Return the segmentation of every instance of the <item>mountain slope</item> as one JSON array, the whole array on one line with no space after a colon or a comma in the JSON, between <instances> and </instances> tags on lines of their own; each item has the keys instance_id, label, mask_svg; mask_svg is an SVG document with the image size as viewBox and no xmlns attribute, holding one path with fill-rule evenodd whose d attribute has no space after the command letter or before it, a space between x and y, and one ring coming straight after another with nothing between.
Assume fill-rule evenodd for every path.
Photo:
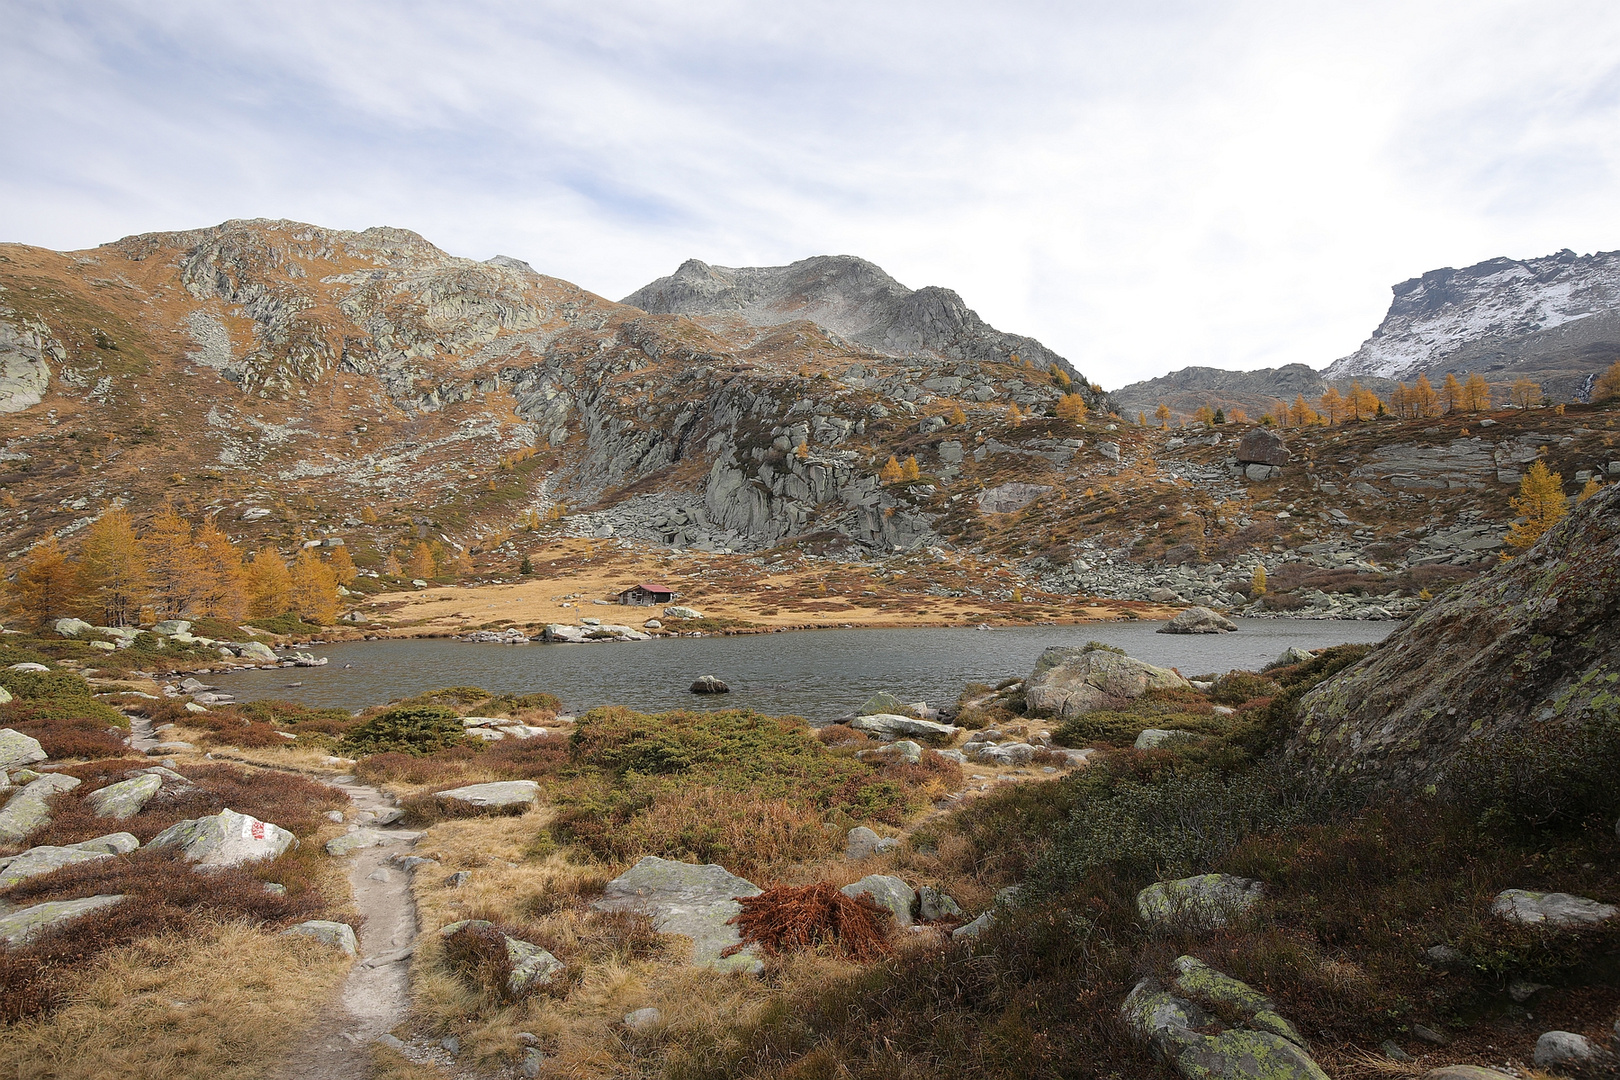
<instances>
[{"instance_id":1,"label":"mountain slope","mask_svg":"<svg viewBox=\"0 0 1620 1080\"><path fill-rule=\"evenodd\" d=\"M695 316L735 316L754 326L774 326L807 319L846 339L885 354L989 362L1028 361L1044 371L1055 364L1072 378L1081 378L1068 361L1032 338L1004 333L986 324L953 290L937 287L910 290L869 261L849 256L818 256L781 267L727 268L688 259L670 276L655 280L620 301L650 312Z\"/></svg>"}]
</instances>

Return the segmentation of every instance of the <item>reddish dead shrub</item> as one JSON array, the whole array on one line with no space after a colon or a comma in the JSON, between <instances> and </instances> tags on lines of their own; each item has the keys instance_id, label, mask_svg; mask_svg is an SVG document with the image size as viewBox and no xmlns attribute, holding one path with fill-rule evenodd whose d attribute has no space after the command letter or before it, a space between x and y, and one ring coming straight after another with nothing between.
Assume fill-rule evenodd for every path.
<instances>
[{"instance_id":1,"label":"reddish dead shrub","mask_svg":"<svg viewBox=\"0 0 1620 1080\"><path fill-rule=\"evenodd\" d=\"M0 706L0 726L12 728L39 741L43 750L53 760L68 760L78 758L101 758L122 753L126 749L123 732L109 729L108 723L102 718L54 714L58 711L46 705L20 701Z\"/></svg>"},{"instance_id":2,"label":"reddish dead shrub","mask_svg":"<svg viewBox=\"0 0 1620 1080\"><path fill-rule=\"evenodd\" d=\"M728 922L737 925L742 941L721 954L727 957L754 943L770 954L808 949L827 945L860 962L873 962L893 952L887 941L885 921L890 915L864 894L852 899L827 881L801 887L775 886L753 897L738 898L742 910Z\"/></svg>"},{"instance_id":3,"label":"reddish dead shrub","mask_svg":"<svg viewBox=\"0 0 1620 1080\"><path fill-rule=\"evenodd\" d=\"M830 748L862 747L870 744L871 740L865 733L844 724L832 724L818 731L816 737L824 745Z\"/></svg>"}]
</instances>

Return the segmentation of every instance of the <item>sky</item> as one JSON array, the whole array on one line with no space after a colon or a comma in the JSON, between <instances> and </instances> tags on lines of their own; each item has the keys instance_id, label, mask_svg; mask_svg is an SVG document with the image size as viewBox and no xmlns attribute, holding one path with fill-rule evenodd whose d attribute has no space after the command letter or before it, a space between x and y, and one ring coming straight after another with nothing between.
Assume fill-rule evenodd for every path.
<instances>
[{"instance_id":1,"label":"sky","mask_svg":"<svg viewBox=\"0 0 1620 1080\"><path fill-rule=\"evenodd\" d=\"M817 254L858 254L912 287L947 285L998 329L1035 336L1108 389L1191 364L1240 369L1301 362L1320 367L1356 349L1383 317L1393 284L1444 265L1620 248L1620 12L1613 0L1298 0L899 2L497 2L0 0L0 239L71 251L141 232L199 227L234 218L288 218L336 228L407 227L462 257L512 256L615 300L693 257L722 266L779 265Z\"/></svg>"}]
</instances>

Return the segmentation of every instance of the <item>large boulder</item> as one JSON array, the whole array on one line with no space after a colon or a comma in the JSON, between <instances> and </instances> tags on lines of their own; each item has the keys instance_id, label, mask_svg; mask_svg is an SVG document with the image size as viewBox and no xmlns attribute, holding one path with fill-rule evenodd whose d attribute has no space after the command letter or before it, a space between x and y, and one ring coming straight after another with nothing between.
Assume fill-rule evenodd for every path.
<instances>
[{"instance_id":1,"label":"large boulder","mask_svg":"<svg viewBox=\"0 0 1620 1080\"><path fill-rule=\"evenodd\" d=\"M895 876L873 874L839 889L845 895L854 898L865 895L879 907L888 911L893 915L896 926L905 927L913 924L913 909L917 902L917 892L901 879Z\"/></svg>"},{"instance_id":2,"label":"large boulder","mask_svg":"<svg viewBox=\"0 0 1620 1080\"><path fill-rule=\"evenodd\" d=\"M1257 905L1263 897L1263 886L1259 881L1223 874L1207 874L1155 883L1141 890L1137 897L1138 914L1147 925L1182 923L1205 928L1218 928Z\"/></svg>"},{"instance_id":3,"label":"large boulder","mask_svg":"<svg viewBox=\"0 0 1620 1080\"><path fill-rule=\"evenodd\" d=\"M541 947L505 934L492 923L485 920L474 919L453 922L441 928L440 935L448 941L459 934L486 935L496 947L504 946L506 954L506 965L509 971L504 988L507 997L516 1000L551 983L564 969L564 964L548 951Z\"/></svg>"},{"instance_id":4,"label":"large boulder","mask_svg":"<svg viewBox=\"0 0 1620 1080\"><path fill-rule=\"evenodd\" d=\"M95 911L121 902L125 896L108 894L65 901L47 902L0 914L0 944L10 947L22 946L38 935Z\"/></svg>"},{"instance_id":5,"label":"large boulder","mask_svg":"<svg viewBox=\"0 0 1620 1080\"><path fill-rule=\"evenodd\" d=\"M1517 889L1506 889L1493 898L1492 913L1508 921L1528 925L1542 925L1553 928L1566 929L1595 926L1614 918L1620 911L1616 906L1565 893L1543 893Z\"/></svg>"},{"instance_id":6,"label":"large boulder","mask_svg":"<svg viewBox=\"0 0 1620 1080\"><path fill-rule=\"evenodd\" d=\"M308 920L283 930L283 935L308 936L339 949L352 958L358 954L358 942L353 928L345 923L326 920Z\"/></svg>"},{"instance_id":7,"label":"large boulder","mask_svg":"<svg viewBox=\"0 0 1620 1080\"><path fill-rule=\"evenodd\" d=\"M77 637L81 634L95 632L95 627L91 624L78 618L64 618L56 620L53 627L56 633L65 637Z\"/></svg>"},{"instance_id":8,"label":"large boulder","mask_svg":"<svg viewBox=\"0 0 1620 1080\"><path fill-rule=\"evenodd\" d=\"M32 737L9 728L0 728L0 770L14 769L46 760L47 756L38 741Z\"/></svg>"},{"instance_id":9,"label":"large boulder","mask_svg":"<svg viewBox=\"0 0 1620 1080\"><path fill-rule=\"evenodd\" d=\"M1207 607L1193 606L1178 613L1156 632L1158 633L1181 634L1211 634L1237 631L1238 627L1235 623Z\"/></svg>"},{"instance_id":10,"label":"large boulder","mask_svg":"<svg viewBox=\"0 0 1620 1080\"><path fill-rule=\"evenodd\" d=\"M948 741L958 733L956 726L894 714L879 713L859 717L852 721L850 726L884 740L892 740L907 736L917 736Z\"/></svg>"},{"instance_id":11,"label":"large boulder","mask_svg":"<svg viewBox=\"0 0 1620 1080\"><path fill-rule=\"evenodd\" d=\"M77 788L81 782L78 778L62 774L47 774L31 781L15 792L0 812L0 844L15 844L49 823L51 819L49 799L53 796Z\"/></svg>"},{"instance_id":12,"label":"large boulder","mask_svg":"<svg viewBox=\"0 0 1620 1080\"><path fill-rule=\"evenodd\" d=\"M161 788L163 781L161 776L148 773L109 785L89 794L86 798L98 817L108 817L121 820L136 816Z\"/></svg>"},{"instance_id":13,"label":"large boulder","mask_svg":"<svg viewBox=\"0 0 1620 1080\"><path fill-rule=\"evenodd\" d=\"M674 605L663 608L663 614L666 618L687 619L701 619L705 618L703 611L686 606Z\"/></svg>"},{"instance_id":14,"label":"large boulder","mask_svg":"<svg viewBox=\"0 0 1620 1080\"><path fill-rule=\"evenodd\" d=\"M250 641L248 642L234 642L228 643L228 647L242 659L251 660L261 663L278 663L280 658L270 647L261 642Z\"/></svg>"},{"instance_id":15,"label":"large boulder","mask_svg":"<svg viewBox=\"0 0 1620 1080\"><path fill-rule=\"evenodd\" d=\"M1236 451L1236 458L1240 465L1258 464L1281 467L1288 463L1290 454L1282 438L1266 428L1257 427L1249 430L1239 441Z\"/></svg>"},{"instance_id":16,"label":"large boulder","mask_svg":"<svg viewBox=\"0 0 1620 1080\"><path fill-rule=\"evenodd\" d=\"M742 942L739 933L729 921L742 911L736 899L758 895L762 889L716 864L696 865L648 855L604 887L603 898L592 906L599 911L627 910L649 915L657 932L686 936L693 942L691 964L726 971L759 972L764 965L753 946L727 956L721 955Z\"/></svg>"},{"instance_id":17,"label":"large boulder","mask_svg":"<svg viewBox=\"0 0 1620 1080\"><path fill-rule=\"evenodd\" d=\"M880 691L869 698L857 711L857 716L862 716L882 714L901 714L905 706L895 695L885 691Z\"/></svg>"},{"instance_id":18,"label":"large boulder","mask_svg":"<svg viewBox=\"0 0 1620 1080\"><path fill-rule=\"evenodd\" d=\"M1030 715L1068 718L1137 698L1150 689L1185 689L1190 684L1176 672L1149 664L1111 649L1088 645L1081 648L1054 646L1043 651L1025 685L1026 706Z\"/></svg>"},{"instance_id":19,"label":"large boulder","mask_svg":"<svg viewBox=\"0 0 1620 1080\"><path fill-rule=\"evenodd\" d=\"M236 866L278 857L297 841L292 833L278 826L226 808L215 815L181 821L161 832L148 843L149 849L178 848L186 860L194 864L196 869Z\"/></svg>"},{"instance_id":20,"label":"large boulder","mask_svg":"<svg viewBox=\"0 0 1620 1080\"><path fill-rule=\"evenodd\" d=\"M1455 756L1470 742L1516 733L1530 721L1544 719L1576 724L1613 715L1614 674L1620 667L1620 574L1620 485L1611 485L1583 503L1528 551L1447 592L1383 641L1366 658L1305 694L1286 754L1320 772L1370 779L1381 786L1420 790L1442 779Z\"/></svg>"},{"instance_id":21,"label":"large boulder","mask_svg":"<svg viewBox=\"0 0 1620 1080\"><path fill-rule=\"evenodd\" d=\"M510 810L529 805L538 800L539 786L535 781L518 780L476 784L438 792L433 796L437 799L459 802L472 807Z\"/></svg>"}]
</instances>

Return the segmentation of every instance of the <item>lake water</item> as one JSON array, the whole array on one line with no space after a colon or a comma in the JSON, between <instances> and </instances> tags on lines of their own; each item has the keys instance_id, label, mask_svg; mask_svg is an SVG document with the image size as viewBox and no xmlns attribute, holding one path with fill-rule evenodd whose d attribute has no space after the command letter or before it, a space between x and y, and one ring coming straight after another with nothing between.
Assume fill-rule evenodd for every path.
<instances>
[{"instance_id":1,"label":"lake water","mask_svg":"<svg viewBox=\"0 0 1620 1080\"><path fill-rule=\"evenodd\" d=\"M493 645L434 639L341 643L312 649L331 660L325 668L259 670L211 676L221 689L243 700L280 698L353 710L450 685L472 685L499 692L549 691L561 698L570 712L613 703L653 712L680 707L751 707L764 712L830 719L847 714L873 693L886 689L906 701L953 704L966 684L1027 675L1044 647L1102 641L1150 663L1178 668L1186 676L1264 667L1289 646L1312 649L1349 642L1368 643L1384 639L1398 622L1239 620L1239 632L1217 635L1160 635L1155 621L975 630L952 628L802 631L725 637L669 638L632 643ZM687 690L693 680L710 673L729 683L733 693L717 698L696 696Z\"/></svg>"}]
</instances>

